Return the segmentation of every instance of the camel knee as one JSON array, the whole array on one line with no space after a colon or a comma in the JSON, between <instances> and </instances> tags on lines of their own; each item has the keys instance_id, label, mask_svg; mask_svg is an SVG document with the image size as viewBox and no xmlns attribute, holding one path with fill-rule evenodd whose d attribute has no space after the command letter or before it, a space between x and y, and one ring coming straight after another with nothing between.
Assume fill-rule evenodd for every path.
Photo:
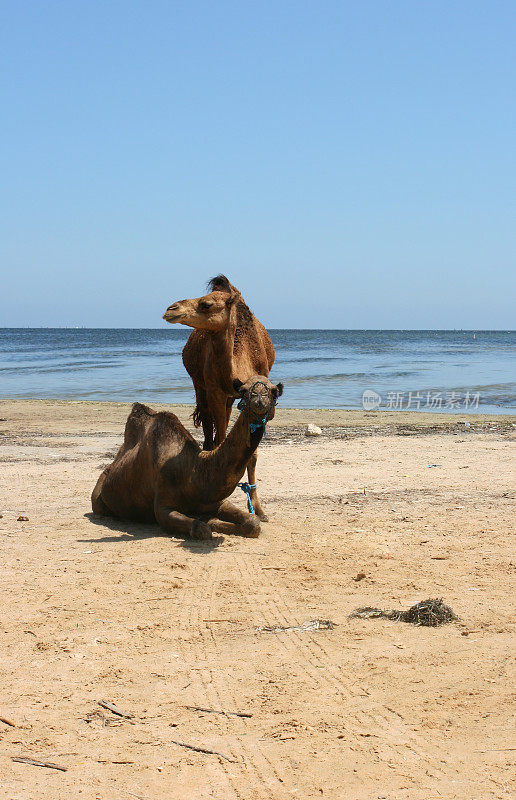
<instances>
[{"instance_id":1,"label":"camel knee","mask_svg":"<svg viewBox=\"0 0 516 800\"><path fill-rule=\"evenodd\" d=\"M93 514L103 516L110 516L113 514L102 498L102 490L107 474L107 470L105 470L99 478L91 496L91 501Z\"/></svg>"},{"instance_id":2,"label":"camel knee","mask_svg":"<svg viewBox=\"0 0 516 800\"><path fill-rule=\"evenodd\" d=\"M193 519L192 522L190 533L191 538L196 540L207 541L212 540L213 538L212 530L209 524L201 520L197 519Z\"/></svg>"},{"instance_id":3,"label":"camel knee","mask_svg":"<svg viewBox=\"0 0 516 800\"><path fill-rule=\"evenodd\" d=\"M102 497L101 492L97 493L93 492L91 499L92 507L93 514L101 516L113 516L111 511L104 501Z\"/></svg>"},{"instance_id":4,"label":"camel knee","mask_svg":"<svg viewBox=\"0 0 516 800\"><path fill-rule=\"evenodd\" d=\"M213 539L211 527L205 522L199 519L188 516L156 502L154 508L154 512L156 520L162 529L167 533L174 535L186 536L198 540L209 540Z\"/></svg>"},{"instance_id":5,"label":"camel knee","mask_svg":"<svg viewBox=\"0 0 516 800\"><path fill-rule=\"evenodd\" d=\"M261 523L259 518L255 515L250 515L249 519L246 521L242 527L242 535L248 538L258 538L260 534L261 530Z\"/></svg>"}]
</instances>

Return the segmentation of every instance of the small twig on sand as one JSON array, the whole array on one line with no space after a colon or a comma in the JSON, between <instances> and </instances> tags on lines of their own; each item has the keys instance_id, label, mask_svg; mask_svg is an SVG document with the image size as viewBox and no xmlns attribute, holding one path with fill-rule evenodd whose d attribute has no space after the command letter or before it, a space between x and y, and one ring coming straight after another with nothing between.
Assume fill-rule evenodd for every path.
<instances>
[{"instance_id":1,"label":"small twig on sand","mask_svg":"<svg viewBox=\"0 0 516 800\"><path fill-rule=\"evenodd\" d=\"M161 596L163 597L158 597L146 598L133 601L133 602L137 603L141 603L155 601L173 600L177 600L177 597L169 596Z\"/></svg>"},{"instance_id":2,"label":"small twig on sand","mask_svg":"<svg viewBox=\"0 0 516 800\"><path fill-rule=\"evenodd\" d=\"M320 620L318 619L309 621L297 626L264 626L257 628L257 632L267 632L276 633L292 631L296 631L303 632L317 630L333 630L336 624L329 620Z\"/></svg>"},{"instance_id":3,"label":"small twig on sand","mask_svg":"<svg viewBox=\"0 0 516 800\"><path fill-rule=\"evenodd\" d=\"M494 749L478 750L473 751L479 753L499 752L503 752L516 751L516 747L511 747L509 748L498 748Z\"/></svg>"},{"instance_id":4,"label":"small twig on sand","mask_svg":"<svg viewBox=\"0 0 516 800\"><path fill-rule=\"evenodd\" d=\"M218 710L202 707L187 705L183 706L187 709L197 711L208 713L218 714L228 716L234 716L246 718L251 718L253 714L246 712L234 712L230 711Z\"/></svg>"},{"instance_id":5,"label":"small twig on sand","mask_svg":"<svg viewBox=\"0 0 516 800\"><path fill-rule=\"evenodd\" d=\"M218 549L217 555L230 555L261 556L265 556L268 554L264 552L248 551L240 551L229 549ZM206 550L208 545L209 549L213 549L213 545L208 540L205 545L193 545L190 541L188 544L188 549L199 550L197 549L202 549ZM182 547L184 550L184 545L180 545L176 547Z\"/></svg>"},{"instance_id":6,"label":"small twig on sand","mask_svg":"<svg viewBox=\"0 0 516 800\"><path fill-rule=\"evenodd\" d=\"M17 727L15 723L8 719L4 717L0 716L0 722L1 722L11 727Z\"/></svg>"},{"instance_id":7,"label":"small twig on sand","mask_svg":"<svg viewBox=\"0 0 516 800\"><path fill-rule=\"evenodd\" d=\"M118 708L114 704L110 702L105 700L100 700L102 701L97 701L99 706L105 709L110 711L116 715L129 719L133 719L133 715L122 711Z\"/></svg>"},{"instance_id":8,"label":"small twig on sand","mask_svg":"<svg viewBox=\"0 0 516 800\"><path fill-rule=\"evenodd\" d=\"M264 570L287 570L288 568L289 567L281 566L262 566L261 568Z\"/></svg>"},{"instance_id":9,"label":"small twig on sand","mask_svg":"<svg viewBox=\"0 0 516 800\"><path fill-rule=\"evenodd\" d=\"M67 771L67 767L62 766L51 762L41 761L30 758L22 757L13 757L10 759L14 762L22 763L30 765L63 771Z\"/></svg>"},{"instance_id":10,"label":"small twig on sand","mask_svg":"<svg viewBox=\"0 0 516 800\"><path fill-rule=\"evenodd\" d=\"M217 751L192 745L182 742L174 740L170 740L171 743L196 752L207 754L211 754L216 755L231 763L235 763L235 759L233 759Z\"/></svg>"}]
</instances>

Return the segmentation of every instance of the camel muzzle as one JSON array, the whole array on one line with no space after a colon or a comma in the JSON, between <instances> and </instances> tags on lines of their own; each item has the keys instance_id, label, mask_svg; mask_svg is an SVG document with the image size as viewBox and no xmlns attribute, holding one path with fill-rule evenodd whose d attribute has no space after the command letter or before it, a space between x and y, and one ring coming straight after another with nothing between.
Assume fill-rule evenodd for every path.
<instances>
[{"instance_id":1,"label":"camel muzzle","mask_svg":"<svg viewBox=\"0 0 516 800\"><path fill-rule=\"evenodd\" d=\"M163 317L164 320L170 323L176 322L185 316L185 313L180 311L180 304L176 303L168 307Z\"/></svg>"},{"instance_id":2,"label":"camel muzzle","mask_svg":"<svg viewBox=\"0 0 516 800\"><path fill-rule=\"evenodd\" d=\"M263 416L265 412L270 410L272 404L269 398L266 399L261 397L254 400L254 402L252 406L252 410L259 416Z\"/></svg>"}]
</instances>

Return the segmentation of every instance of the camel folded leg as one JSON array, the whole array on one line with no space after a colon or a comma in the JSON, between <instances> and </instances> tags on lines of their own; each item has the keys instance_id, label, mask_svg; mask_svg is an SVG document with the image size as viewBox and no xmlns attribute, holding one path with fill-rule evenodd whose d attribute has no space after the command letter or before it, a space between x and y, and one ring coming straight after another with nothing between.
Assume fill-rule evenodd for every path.
<instances>
[{"instance_id":1,"label":"camel folded leg","mask_svg":"<svg viewBox=\"0 0 516 800\"><path fill-rule=\"evenodd\" d=\"M239 535L254 539L260 535L260 521L256 516L243 511L233 504L226 500L221 505L217 513L217 517L213 518L208 521L211 528L217 532L232 535Z\"/></svg>"},{"instance_id":2,"label":"camel folded leg","mask_svg":"<svg viewBox=\"0 0 516 800\"><path fill-rule=\"evenodd\" d=\"M157 506L155 510L156 519L161 528L166 532L174 535L185 536L199 540L212 540L212 530L209 524L199 519L190 517L167 507Z\"/></svg>"},{"instance_id":3,"label":"camel folded leg","mask_svg":"<svg viewBox=\"0 0 516 800\"><path fill-rule=\"evenodd\" d=\"M258 495L256 487L250 490L250 497L256 516L263 522L268 522L268 517L263 510ZM247 470L248 476L248 481L251 486L256 486L256 474L257 454L255 451L248 462Z\"/></svg>"},{"instance_id":4,"label":"camel folded leg","mask_svg":"<svg viewBox=\"0 0 516 800\"><path fill-rule=\"evenodd\" d=\"M108 473L108 470L104 470L100 476L94 489L91 496L92 510L95 515L106 516L113 516L111 511L102 498L102 489Z\"/></svg>"}]
</instances>

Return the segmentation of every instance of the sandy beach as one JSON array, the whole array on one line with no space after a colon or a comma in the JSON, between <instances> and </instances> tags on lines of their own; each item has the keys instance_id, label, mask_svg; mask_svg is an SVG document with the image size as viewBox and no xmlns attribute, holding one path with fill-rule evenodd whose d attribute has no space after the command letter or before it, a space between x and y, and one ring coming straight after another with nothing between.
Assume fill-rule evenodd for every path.
<instances>
[{"instance_id":1,"label":"sandy beach","mask_svg":"<svg viewBox=\"0 0 516 800\"><path fill-rule=\"evenodd\" d=\"M258 477L262 502L270 517L259 539L225 538L216 547L165 537L157 527L91 517L90 494L100 472L118 448L130 405L119 403L0 400L0 526L4 604L0 629L0 795L11 800L101 799L264 800L327 798L334 800L466 800L511 797L516 748L511 690L514 686L514 547L510 544L514 519L516 418L413 413L279 410L259 450ZM428 597L442 597L461 620L439 628L425 628L383 619L356 620L348 615L359 606L404 609ZM66 766L66 772L12 761L15 756ZM323 435L310 440L303 434L308 421L321 426ZM189 407L170 407L193 432ZM314 620L331 620L333 628L317 630L301 626ZM122 716L98 705L105 700L129 716ZM245 507L244 494L238 491L234 501Z\"/></svg>"}]
</instances>

